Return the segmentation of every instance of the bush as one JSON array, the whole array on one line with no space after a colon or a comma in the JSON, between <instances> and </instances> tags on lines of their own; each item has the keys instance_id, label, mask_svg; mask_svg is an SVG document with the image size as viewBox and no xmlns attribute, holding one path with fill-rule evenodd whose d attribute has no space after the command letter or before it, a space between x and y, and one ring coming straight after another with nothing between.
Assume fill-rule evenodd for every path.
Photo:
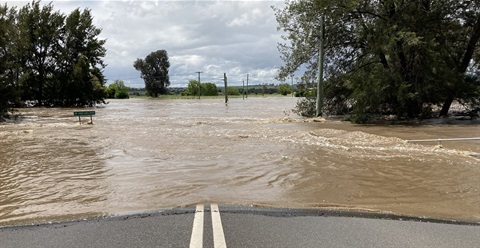
<instances>
[{"instance_id":1,"label":"bush","mask_svg":"<svg viewBox=\"0 0 480 248\"><path fill-rule=\"evenodd\" d=\"M120 80L115 80L115 82L109 85L107 89L107 98L123 99L127 99L130 97L129 96L128 92L129 88L125 86L124 82Z\"/></svg>"},{"instance_id":2,"label":"bush","mask_svg":"<svg viewBox=\"0 0 480 248\"><path fill-rule=\"evenodd\" d=\"M295 91L294 96L297 97L313 97L315 96L315 92L312 91L314 90L297 90L299 91Z\"/></svg>"},{"instance_id":3,"label":"bush","mask_svg":"<svg viewBox=\"0 0 480 248\"><path fill-rule=\"evenodd\" d=\"M307 97L300 99L297 102L297 106L291 111L299 115L307 117L314 117L316 113L316 98L314 97Z\"/></svg>"},{"instance_id":4,"label":"bush","mask_svg":"<svg viewBox=\"0 0 480 248\"><path fill-rule=\"evenodd\" d=\"M240 95L240 92L238 88L233 86L228 86L227 91L228 89L228 95Z\"/></svg>"},{"instance_id":5,"label":"bush","mask_svg":"<svg viewBox=\"0 0 480 248\"><path fill-rule=\"evenodd\" d=\"M292 92L292 90L289 84L285 83L283 84L279 84L278 89L278 93L285 96L286 95L291 94Z\"/></svg>"},{"instance_id":6,"label":"bush","mask_svg":"<svg viewBox=\"0 0 480 248\"><path fill-rule=\"evenodd\" d=\"M128 92L124 91L119 91L115 93L115 99L129 99L129 95Z\"/></svg>"}]
</instances>

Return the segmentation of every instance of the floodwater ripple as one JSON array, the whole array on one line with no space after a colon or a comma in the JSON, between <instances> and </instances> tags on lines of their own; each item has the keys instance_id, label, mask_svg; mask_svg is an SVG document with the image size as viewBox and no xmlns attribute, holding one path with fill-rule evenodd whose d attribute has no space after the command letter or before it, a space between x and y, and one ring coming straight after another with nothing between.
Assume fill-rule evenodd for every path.
<instances>
[{"instance_id":1,"label":"floodwater ripple","mask_svg":"<svg viewBox=\"0 0 480 248\"><path fill-rule=\"evenodd\" d=\"M480 159L471 154L480 154L480 142L453 142L442 146L406 143L406 139L465 137L480 136L479 122L465 121L451 125L439 123L420 125L364 126L334 121L314 122L293 115L289 110L294 107L296 99L287 97L273 98L232 99L227 106L220 99L184 100L151 100L143 99L113 100L107 105L95 109L94 125L78 124L78 118L72 115L74 109L40 108L20 110L21 115L13 122L0 125L0 225L21 224L150 211L202 202L212 201L229 204L278 206L283 207L314 207L358 209L437 218L480 221Z\"/></svg>"}]
</instances>

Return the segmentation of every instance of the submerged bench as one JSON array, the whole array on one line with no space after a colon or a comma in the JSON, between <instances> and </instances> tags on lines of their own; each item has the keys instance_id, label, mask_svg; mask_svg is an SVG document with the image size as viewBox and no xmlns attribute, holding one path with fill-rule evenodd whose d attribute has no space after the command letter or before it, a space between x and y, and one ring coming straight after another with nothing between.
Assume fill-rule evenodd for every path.
<instances>
[{"instance_id":1,"label":"submerged bench","mask_svg":"<svg viewBox=\"0 0 480 248\"><path fill-rule=\"evenodd\" d=\"M79 117L79 121L81 124L81 116L88 116L89 114L91 121L92 125L93 124L93 120L92 116L95 115L95 111L76 111L75 113L74 111L74 116L78 116Z\"/></svg>"}]
</instances>

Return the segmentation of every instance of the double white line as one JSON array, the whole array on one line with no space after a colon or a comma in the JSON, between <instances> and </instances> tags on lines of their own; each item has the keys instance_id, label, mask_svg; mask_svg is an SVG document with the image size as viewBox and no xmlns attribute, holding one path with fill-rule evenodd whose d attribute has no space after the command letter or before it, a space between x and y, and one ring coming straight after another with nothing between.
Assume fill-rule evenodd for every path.
<instances>
[{"instance_id":1,"label":"double white line","mask_svg":"<svg viewBox=\"0 0 480 248\"><path fill-rule=\"evenodd\" d=\"M203 237L204 215L204 204L197 204L194 219L191 239L190 242L190 248L203 248ZM211 203L211 213L213 234L214 248L226 248L226 243L221 221L219 209L217 204Z\"/></svg>"}]
</instances>

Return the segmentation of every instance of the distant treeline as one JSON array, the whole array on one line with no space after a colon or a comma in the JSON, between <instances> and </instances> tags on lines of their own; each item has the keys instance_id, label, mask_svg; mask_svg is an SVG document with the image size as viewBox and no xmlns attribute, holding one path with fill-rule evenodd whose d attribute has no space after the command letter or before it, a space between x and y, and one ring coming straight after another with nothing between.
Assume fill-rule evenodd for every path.
<instances>
[{"instance_id":1,"label":"distant treeline","mask_svg":"<svg viewBox=\"0 0 480 248\"><path fill-rule=\"evenodd\" d=\"M278 85L270 84L260 85L249 85L248 88L243 86L228 86L228 94L231 95L253 94L257 95L272 94L284 94L282 95L290 94L294 91L297 90L297 86L295 84L293 87L287 84L280 84ZM198 95L198 91L196 91L194 87L168 87L168 95L183 95L185 96L190 95L194 96ZM222 95L224 91L224 87L215 87L213 90L207 89L212 87L215 84L208 83L201 83L210 86L203 90L201 88L201 96L209 96ZM129 95L140 96L146 95L146 88L128 88Z\"/></svg>"},{"instance_id":2,"label":"distant treeline","mask_svg":"<svg viewBox=\"0 0 480 248\"><path fill-rule=\"evenodd\" d=\"M0 6L0 116L5 114L12 107L28 101L39 106L78 106L93 105L102 101L106 95L105 80L102 70L105 66L102 59L106 55L105 40L99 39L100 29L93 25L93 20L90 10L75 9L70 14L66 15L54 10L51 3L41 6L40 1L34 1L19 9L5 5Z\"/></svg>"}]
</instances>

